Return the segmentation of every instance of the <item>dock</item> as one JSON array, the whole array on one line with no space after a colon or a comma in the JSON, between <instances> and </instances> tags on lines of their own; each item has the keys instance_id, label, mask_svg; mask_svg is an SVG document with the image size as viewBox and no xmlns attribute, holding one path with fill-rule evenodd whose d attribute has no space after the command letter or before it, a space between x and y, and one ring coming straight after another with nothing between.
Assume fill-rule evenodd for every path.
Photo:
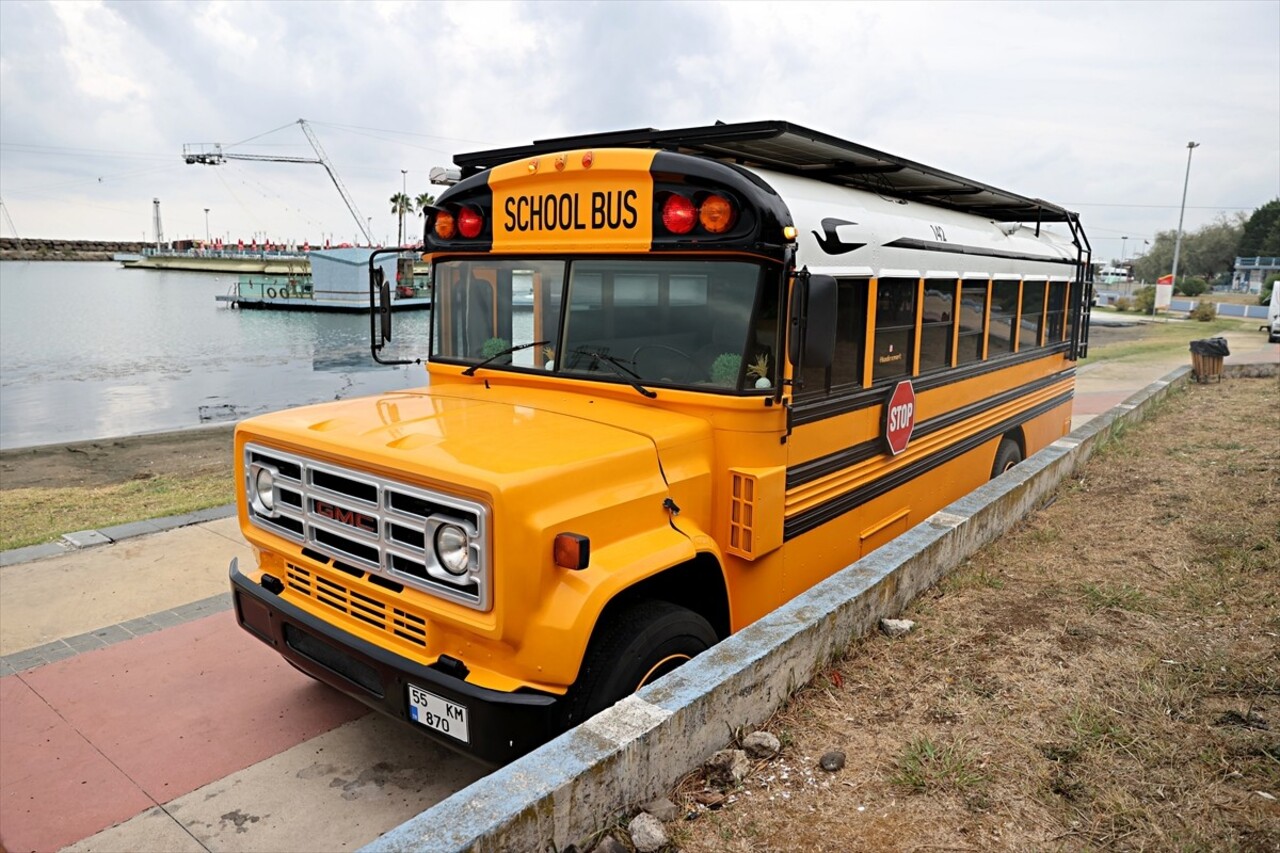
<instances>
[{"instance_id":1,"label":"dock","mask_svg":"<svg viewBox=\"0 0 1280 853\"><path fill-rule=\"evenodd\" d=\"M242 273L228 293L215 296L216 302L233 308L304 311L368 312L370 307L367 263L373 249L345 248L309 252L305 271L289 271L282 273ZM418 273L417 266L406 257L400 265L396 256L387 254L375 261L388 281L393 283L391 309L395 311L431 308L430 275Z\"/></svg>"}]
</instances>

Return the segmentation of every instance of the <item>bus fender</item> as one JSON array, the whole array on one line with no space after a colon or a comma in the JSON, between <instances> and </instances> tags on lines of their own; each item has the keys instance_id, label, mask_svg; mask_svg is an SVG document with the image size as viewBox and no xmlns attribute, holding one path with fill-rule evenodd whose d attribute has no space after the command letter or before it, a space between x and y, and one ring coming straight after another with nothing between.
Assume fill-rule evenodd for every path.
<instances>
[{"instance_id":1,"label":"bus fender","mask_svg":"<svg viewBox=\"0 0 1280 853\"><path fill-rule=\"evenodd\" d=\"M592 551L588 569L573 573L574 579L560 584L545 598L533 623L542 625L540 650L526 649L536 658L549 654L562 661L573 660L572 670L558 673L572 683L590 640L609 613L648 598L668 600L704 615L722 639L728 633L729 615L722 556L712 540L694 525L681 518L679 531L669 525L645 531Z\"/></svg>"}]
</instances>

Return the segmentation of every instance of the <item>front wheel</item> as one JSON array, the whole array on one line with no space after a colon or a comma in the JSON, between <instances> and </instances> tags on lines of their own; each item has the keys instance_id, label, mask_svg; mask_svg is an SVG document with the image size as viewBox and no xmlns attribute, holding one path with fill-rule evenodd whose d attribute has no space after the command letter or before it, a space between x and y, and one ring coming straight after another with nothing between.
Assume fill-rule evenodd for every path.
<instances>
[{"instance_id":1,"label":"front wheel","mask_svg":"<svg viewBox=\"0 0 1280 853\"><path fill-rule=\"evenodd\" d=\"M1006 437L1001 439L994 462L991 475L992 479L1007 471L1023 460L1022 452L1017 442Z\"/></svg>"},{"instance_id":2,"label":"front wheel","mask_svg":"<svg viewBox=\"0 0 1280 853\"><path fill-rule=\"evenodd\" d=\"M664 601L648 601L630 607L616 614L605 614L608 623L601 627L590 643L577 680L570 692L566 716L566 728L576 725L617 702L714 645L718 638L707 620L690 610Z\"/></svg>"}]
</instances>

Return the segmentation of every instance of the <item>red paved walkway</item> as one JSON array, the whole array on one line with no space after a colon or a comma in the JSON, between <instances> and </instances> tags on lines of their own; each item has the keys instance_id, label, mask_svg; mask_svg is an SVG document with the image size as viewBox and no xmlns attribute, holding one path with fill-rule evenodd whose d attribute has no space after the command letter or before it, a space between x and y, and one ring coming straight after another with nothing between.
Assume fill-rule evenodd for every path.
<instances>
[{"instance_id":1,"label":"red paved walkway","mask_svg":"<svg viewBox=\"0 0 1280 853\"><path fill-rule=\"evenodd\" d=\"M0 680L0 841L7 851L54 850L276 754L364 714L364 707L298 674L273 651L244 633L230 613L224 612Z\"/></svg>"}]
</instances>

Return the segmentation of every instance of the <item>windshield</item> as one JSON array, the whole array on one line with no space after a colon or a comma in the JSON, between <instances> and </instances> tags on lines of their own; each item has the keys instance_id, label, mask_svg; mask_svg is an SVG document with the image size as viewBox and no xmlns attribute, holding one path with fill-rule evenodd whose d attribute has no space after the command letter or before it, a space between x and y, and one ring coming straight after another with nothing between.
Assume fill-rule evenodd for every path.
<instances>
[{"instance_id":1,"label":"windshield","mask_svg":"<svg viewBox=\"0 0 1280 853\"><path fill-rule=\"evenodd\" d=\"M556 260L484 259L440 261L435 269L433 360L468 364L480 372L492 370L531 370L652 387L672 386L721 391L766 391L777 383L777 287L763 287L764 269L758 264L736 261L622 259Z\"/></svg>"}]
</instances>

